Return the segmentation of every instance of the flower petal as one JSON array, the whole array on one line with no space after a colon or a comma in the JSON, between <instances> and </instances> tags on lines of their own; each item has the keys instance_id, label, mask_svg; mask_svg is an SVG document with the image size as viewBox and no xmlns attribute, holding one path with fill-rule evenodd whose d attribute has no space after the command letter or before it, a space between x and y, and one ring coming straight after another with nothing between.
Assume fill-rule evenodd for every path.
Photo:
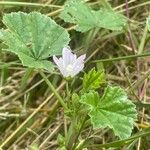
<instances>
[{"instance_id":1,"label":"flower petal","mask_svg":"<svg viewBox=\"0 0 150 150\"><path fill-rule=\"evenodd\" d=\"M80 61L84 62L85 57L86 59L86 54L84 54L79 57L77 59L78 62L82 62Z\"/></svg>"},{"instance_id":2,"label":"flower petal","mask_svg":"<svg viewBox=\"0 0 150 150\"><path fill-rule=\"evenodd\" d=\"M59 65L59 60L54 54L53 59L53 60L58 67Z\"/></svg>"},{"instance_id":3,"label":"flower petal","mask_svg":"<svg viewBox=\"0 0 150 150\"><path fill-rule=\"evenodd\" d=\"M84 66L84 64L79 65L81 66L76 66L73 71L73 76L77 75L79 72L83 70Z\"/></svg>"},{"instance_id":4,"label":"flower petal","mask_svg":"<svg viewBox=\"0 0 150 150\"><path fill-rule=\"evenodd\" d=\"M86 58L86 54L82 55L81 56L77 58L76 62L74 64L74 68L75 66L79 66L83 64L84 64L84 59Z\"/></svg>"},{"instance_id":5,"label":"flower petal","mask_svg":"<svg viewBox=\"0 0 150 150\"><path fill-rule=\"evenodd\" d=\"M57 66L63 76L67 76L66 75L65 67L63 65L63 59L61 58L58 59L56 56L53 56L53 59Z\"/></svg>"},{"instance_id":6,"label":"flower petal","mask_svg":"<svg viewBox=\"0 0 150 150\"><path fill-rule=\"evenodd\" d=\"M84 66L84 60L86 56L85 54L80 56L81 57L77 58L77 55L72 53L71 49L69 47L65 47L64 49L63 47L62 57L58 59L56 56L53 56L53 59L57 66L60 71L64 77L69 77L69 76L73 77L79 73L79 72L83 70Z\"/></svg>"},{"instance_id":7,"label":"flower petal","mask_svg":"<svg viewBox=\"0 0 150 150\"><path fill-rule=\"evenodd\" d=\"M73 65L74 70L73 71L74 76L79 73L79 72L83 70L84 66L84 60L86 57L85 53L84 55L82 55L78 58L77 59L75 63Z\"/></svg>"},{"instance_id":8,"label":"flower petal","mask_svg":"<svg viewBox=\"0 0 150 150\"><path fill-rule=\"evenodd\" d=\"M65 47L64 49L63 47L63 55L62 53L63 57L63 61L65 66L69 66L67 65L72 64L76 61L77 57L76 55L72 53L70 48L69 47Z\"/></svg>"}]
</instances>

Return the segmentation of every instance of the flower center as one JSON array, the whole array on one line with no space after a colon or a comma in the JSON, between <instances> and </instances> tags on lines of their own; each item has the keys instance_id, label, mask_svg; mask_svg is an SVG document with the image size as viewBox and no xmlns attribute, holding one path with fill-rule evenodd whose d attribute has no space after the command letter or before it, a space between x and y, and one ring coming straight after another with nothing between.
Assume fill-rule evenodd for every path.
<instances>
[{"instance_id":1,"label":"flower center","mask_svg":"<svg viewBox=\"0 0 150 150\"><path fill-rule=\"evenodd\" d=\"M73 67L70 63L66 68L66 70L69 74L70 73L73 71Z\"/></svg>"}]
</instances>

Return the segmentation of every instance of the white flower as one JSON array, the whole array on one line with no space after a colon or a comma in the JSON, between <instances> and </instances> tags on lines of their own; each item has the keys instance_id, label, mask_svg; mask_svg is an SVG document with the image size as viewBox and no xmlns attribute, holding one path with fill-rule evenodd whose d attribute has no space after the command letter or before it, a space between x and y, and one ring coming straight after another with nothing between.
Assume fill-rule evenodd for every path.
<instances>
[{"instance_id":1,"label":"white flower","mask_svg":"<svg viewBox=\"0 0 150 150\"><path fill-rule=\"evenodd\" d=\"M64 49L63 47L62 55L63 56L58 59L56 56L53 56L53 59L57 66L60 71L64 77L73 77L78 74L82 69L83 71L84 65L84 60L86 56L85 54L80 56L80 57L77 58L77 55L72 53L70 48L69 47L65 47Z\"/></svg>"}]
</instances>

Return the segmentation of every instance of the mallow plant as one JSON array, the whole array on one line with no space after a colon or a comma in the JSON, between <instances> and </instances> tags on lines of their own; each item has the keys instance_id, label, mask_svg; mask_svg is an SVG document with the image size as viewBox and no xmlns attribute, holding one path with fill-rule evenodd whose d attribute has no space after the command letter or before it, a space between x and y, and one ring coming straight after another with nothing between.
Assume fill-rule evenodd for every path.
<instances>
[{"instance_id":1,"label":"mallow plant","mask_svg":"<svg viewBox=\"0 0 150 150\"><path fill-rule=\"evenodd\" d=\"M119 139L126 139L131 135L137 115L135 106L130 99L129 101L127 94L124 89L119 86L115 86L107 84L104 71L93 68L89 71L86 71L85 67L86 53L79 56L73 52L69 46L70 37L66 29L57 24L55 21L45 15L35 12L28 13L16 12L4 15L3 22L6 27L5 29L1 29L0 34L1 39L5 45L5 49L3 50L16 54L22 63L22 65L28 67L26 68L37 70L44 79L52 91L62 107L66 122L64 125L66 129L57 136L59 149L66 150L81 149L89 146L86 142L93 143L91 134L88 137L82 136L82 132L87 128L91 128L92 130L99 129L110 128ZM46 75L52 73L56 68L61 72L61 76L66 83L65 97L58 93ZM81 86L77 89L72 90L72 83L78 80L80 80ZM84 26L80 27L80 22L78 22L78 28L83 31L93 28L93 22L84 30ZM117 22L113 23L113 27L107 26L110 29L116 29L118 26ZM99 22L99 26L103 25L103 29L106 25ZM49 57L53 57L53 62L50 61ZM119 21L119 30L121 25ZM106 17L108 13L106 10ZM93 10L92 13L96 13ZM100 15L101 10L98 14ZM68 20L72 18L69 17Z\"/></svg>"}]
</instances>

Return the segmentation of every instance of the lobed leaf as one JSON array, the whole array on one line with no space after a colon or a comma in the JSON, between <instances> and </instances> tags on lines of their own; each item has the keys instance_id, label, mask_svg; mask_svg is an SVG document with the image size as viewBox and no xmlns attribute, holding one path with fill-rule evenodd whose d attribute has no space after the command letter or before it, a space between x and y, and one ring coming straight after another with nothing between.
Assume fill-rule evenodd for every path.
<instances>
[{"instance_id":1,"label":"lobed leaf","mask_svg":"<svg viewBox=\"0 0 150 150\"><path fill-rule=\"evenodd\" d=\"M90 90L99 88L101 85L101 84L105 83L105 75L104 71L96 71L94 67L93 69L86 74L87 73L84 74L83 81L83 88L86 90Z\"/></svg>"},{"instance_id":2,"label":"lobed leaf","mask_svg":"<svg viewBox=\"0 0 150 150\"><path fill-rule=\"evenodd\" d=\"M64 8L64 9L60 15L60 19L61 17L65 22L69 22L77 25L76 30L78 31L85 32L91 29L96 28L104 28L112 30L122 30L125 25L127 21L127 20L124 15L119 14L112 10L107 8L102 8L98 11L95 11L90 8L83 0L68 0L65 5Z\"/></svg>"},{"instance_id":3,"label":"lobed leaf","mask_svg":"<svg viewBox=\"0 0 150 150\"><path fill-rule=\"evenodd\" d=\"M91 119L91 123L92 123L94 128L103 128L107 127L112 128L113 132L114 130L115 135L119 136L122 139L128 138L131 134L132 128L133 128L134 120L135 119L137 114L136 113L135 105L129 100L128 99L126 94L124 91L124 90L117 86L113 87L108 86L105 91L104 95L101 98L98 93L94 91L90 91L89 93L86 93L82 96L81 97L80 102L86 105L88 110L90 110L90 112L88 113Z\"/></svg>"},{"instance_id":4,"label":"lobed leaf","mask_svg":"<svg viewBox=\"0 0 150 150\"><path fill-rule=\"evenodd\" d=\"M6 14L3 18L3 23L7 26L7 30L2 30L2 39L8 47L6 50L14 53L18 55L23 64L24 65L30 67L37 68L41 68L49 70L51 70L53 66L52 63L46 60L49 56L62 54L61 53L63 47L67 46L69 42L69 35L67 31L63 28L55 23L52 19L46 16L36 12L32 12L28 14L26 13L21 12L17 12L17 13Z\"/></svg>"}]
</instances>

